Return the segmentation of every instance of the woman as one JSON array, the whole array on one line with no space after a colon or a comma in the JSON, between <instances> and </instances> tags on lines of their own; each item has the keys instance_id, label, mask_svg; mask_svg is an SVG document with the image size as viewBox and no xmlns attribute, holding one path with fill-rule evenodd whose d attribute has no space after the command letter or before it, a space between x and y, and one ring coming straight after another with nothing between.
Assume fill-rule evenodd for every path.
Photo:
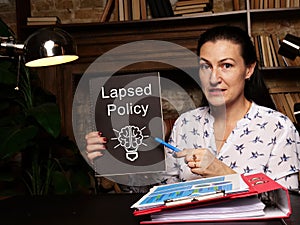
<instances>
[{"instance_id":1,"label":"woman","mask_svg":"<svg viewBox=\"0 0 300 225\"><path fill-rule=\"evenodd\" d=\"M248 34L240 28L229 26L220 26L208 30L201 35L198 44L198 52L200 59L199 75L202 89L207 101L208 105L182 114L177 120L174 125L169 142L183 151L175 154L167 148L167 170L165 176L161 179L167 182L174 182L206 177L230 174L234 173L247 174L263 172L284 186L290 188L298 188L298 182L300 138L292 122L284 115L270 108L273 105L259 106L266 105L262 101L267 95L261 95L259 88L264 87L258 76L256 55L254 47ZM92 159L102 155L101 150L105 149L106 139L96 132L86 135L88 158Z\"/></svg>"}]
</instances>

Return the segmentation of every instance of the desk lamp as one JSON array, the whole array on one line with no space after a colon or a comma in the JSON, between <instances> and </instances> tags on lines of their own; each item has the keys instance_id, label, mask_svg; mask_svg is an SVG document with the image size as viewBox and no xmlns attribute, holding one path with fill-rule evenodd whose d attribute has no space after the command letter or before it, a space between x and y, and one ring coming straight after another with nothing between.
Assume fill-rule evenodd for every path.
<instances>
[{"instance_id":1,"label":"desk lamp","mask_svg":"<svg viewBox=\"0 0 300 225\"><path fill-rule=\"evenodd\" d=\"M288 58L293 60L298 56L300 55L300 38L290 34L287 34L283 40L281 41L279 50L278 51L279 54L284 56Z\"/></svg>"},{"instance_id":2,"label":"desk lamp","mask_svg":"<svg viewBox=\"0 0 300 225\"><path fill-rule=\"evenodd\" d=\"M298 56L300 56L300 38L290 34L287 34L283 40L281 41L279 50L278 51L279 54L293 60ZM300 103L295 103L294 106L294 113L296 120L296 121L299 125L300 121ZM296 125L297 130L300 132L300 126L298 125Z\"/></svg>"},{"instance_id":3,"label":"desk lamp","mask_svg":"<svg viewBox=\"0 0 300 225\"><path fill-rule=\"evenodd\" d=\"M1 47L9 48L13 48L17 51L21 51L24 59L25 65L29 67L39 67L55 65L61 64L73 61L79 58L77 55L77 49L75 43L70 35L65 31L59 28L43 28L34 33L27 38L24 44L18 44L14 43L14 39L10 37L5 38L1 38Z\"/></svg>"}]
</instances>

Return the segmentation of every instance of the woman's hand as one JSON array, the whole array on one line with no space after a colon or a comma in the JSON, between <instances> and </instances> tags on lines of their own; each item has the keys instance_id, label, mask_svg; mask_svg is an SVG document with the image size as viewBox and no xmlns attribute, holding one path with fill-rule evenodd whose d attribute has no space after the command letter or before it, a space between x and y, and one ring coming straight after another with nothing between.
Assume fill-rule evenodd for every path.
<instances>
[{"instance_id":1,"label":"woman's hand","mask_svg":"<svg viewBox=\"0 0 300 225\"><path fill-rule=\"evenodd\" d=\"M199 148L197 149L184 149L183 151L176 153L177 158L178 157L185 157L185 160L187 164L190 168L192 173L198 174L203 176L204 177L209 177L218 176L237 173L235 171L230 168L222 162L215 157L208 149Z\"/></svg>"},{"instance_id":2,"label":"woman's hand","mask_svg":"<svg viewBox=\"0 0 300 225\"><path fill-rule=\"evenodd\" d=\"M97 157L101 157L103 155L102 150L105 150L106 148L105 144L107 143L107 138L102 136L102 133L100 132L89 132L85 137L87 145L86 146L86 150L87 158L91 161Z\"/></svg>"}]
</instances>

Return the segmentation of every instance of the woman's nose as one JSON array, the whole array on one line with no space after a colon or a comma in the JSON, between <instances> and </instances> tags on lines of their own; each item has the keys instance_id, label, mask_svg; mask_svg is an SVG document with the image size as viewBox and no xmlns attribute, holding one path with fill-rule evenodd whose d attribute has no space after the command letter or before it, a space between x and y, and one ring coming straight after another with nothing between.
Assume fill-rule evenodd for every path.
<instances>
[{"instance_id":1,"label":"woman's nose","mask_svg":"<svg viewBox=\"0 0 300 225\"><path fill-rule=\"evenodd\" d=\"M211 84L217 84L221 82L221 78L220 71L216 68L212 68L211 72L210 79Z\"/></svg>"}]
</instances>

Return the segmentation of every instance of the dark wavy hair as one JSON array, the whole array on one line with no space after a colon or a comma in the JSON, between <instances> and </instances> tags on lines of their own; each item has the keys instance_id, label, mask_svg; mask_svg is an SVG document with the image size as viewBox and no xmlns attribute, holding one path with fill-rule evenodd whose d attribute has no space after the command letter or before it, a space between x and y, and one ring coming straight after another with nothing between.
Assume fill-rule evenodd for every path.
<instances>
[{"instance_id":1,"label":"dark wavy hair","mask_svg":"<svg viewBox=\"0 0 300 225\"><path fill-rule=\"evenodd\" d=\"M247 32L239 27L225 25L211 28L207 30L202 34L198 40L197 53L199 57L201 47L207 42L215 42L218 40L227 40L232 42L232 43L240 45L241 49L241 55L244 60L245 65L249 65L255 62L257 63L253 74L250 79L247 79L245 83L244 94L247 99L254 102L259 105L265 106L269 108L276 109L276 108L271 98L262 76L259 70L258 71L258 66L255 48L251 39ZM208 102L204 97L204 104Z\"/></svg>"}]
</instances>

